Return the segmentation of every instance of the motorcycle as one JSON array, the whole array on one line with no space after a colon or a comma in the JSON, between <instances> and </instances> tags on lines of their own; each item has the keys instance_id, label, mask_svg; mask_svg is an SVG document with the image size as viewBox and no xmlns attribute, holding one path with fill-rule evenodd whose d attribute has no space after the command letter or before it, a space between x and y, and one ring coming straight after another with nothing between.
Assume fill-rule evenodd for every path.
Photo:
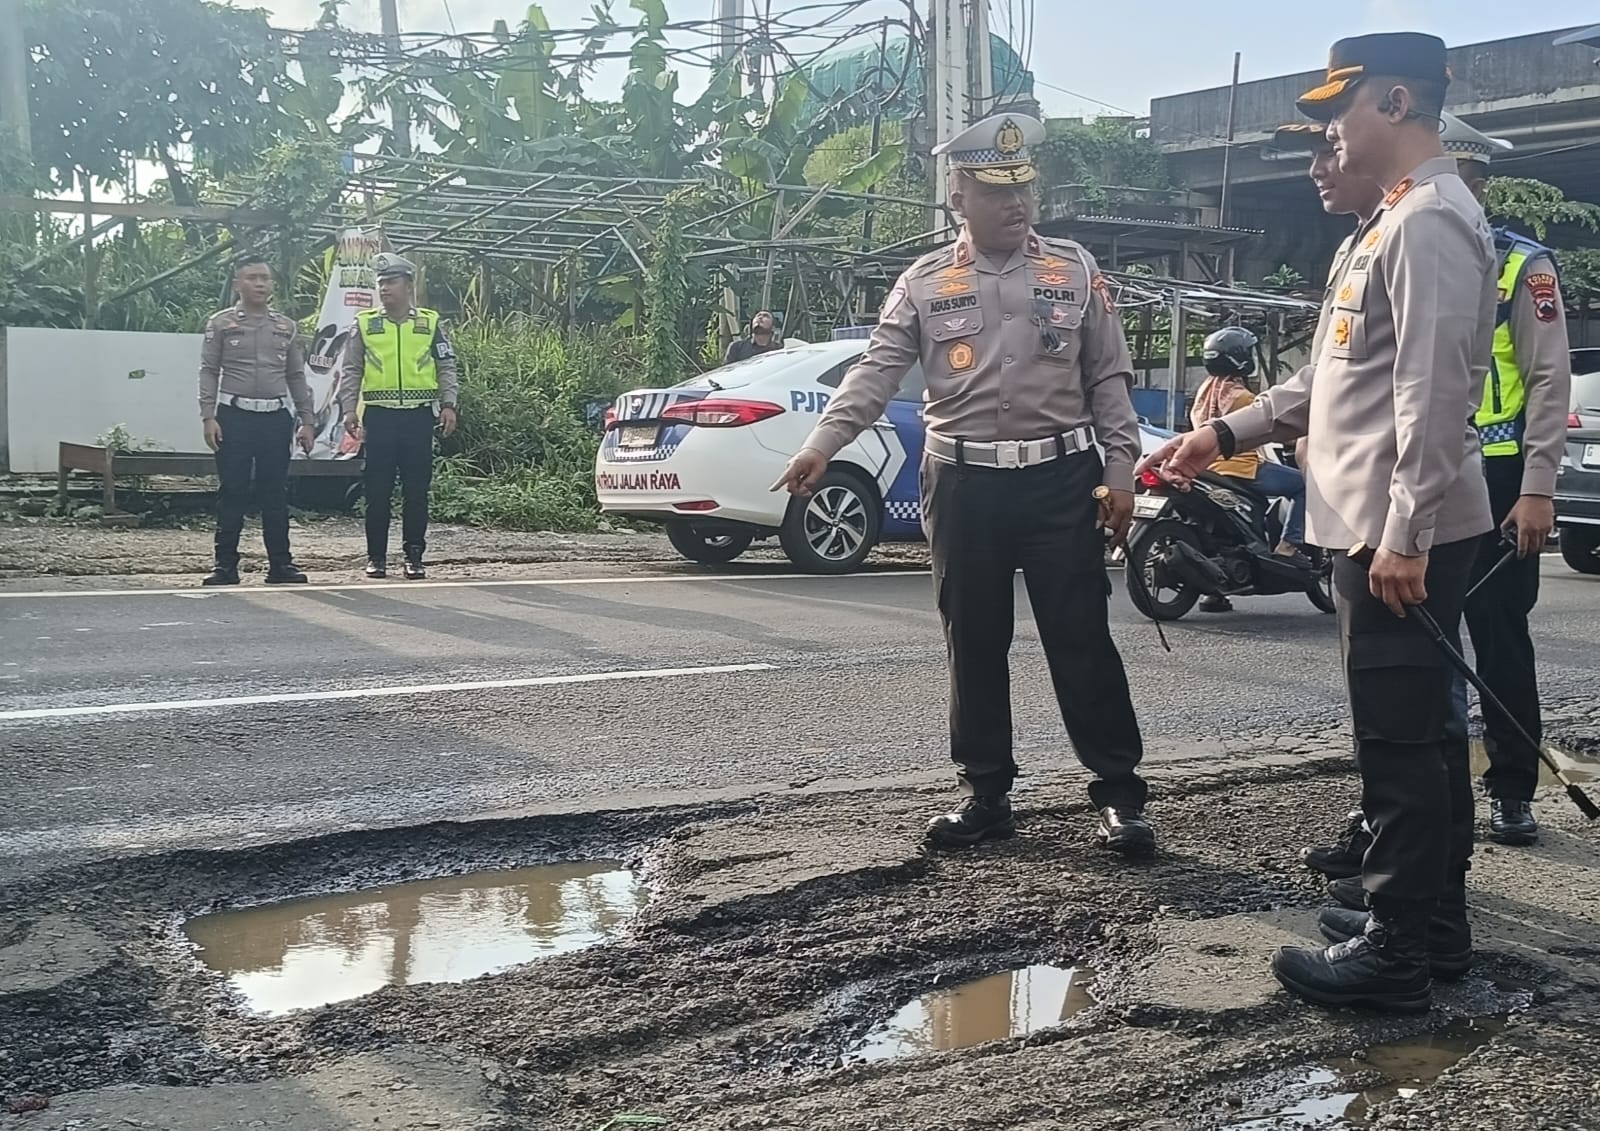
<instances>
[{"instance_id":1,"label":"motorcycle","mask_svg":"<svg viewBox=\"0 0 1600 1131\"><path fill-rule=\"evenodd\" d=\"M1281 539L1288 500L1271 498L1247 481L1205 472L1185 491L1172 486L1151 468L1142 472L1134 502L1134 519L1126 548L1126 581L1131 602L1144 615L1155 621L1174 621L1189 613L1203 596L1230 597L1304 592L1317 610L1333 614L1333 555L1311 547L1299 561L1273 553Z\"/></svg>"}]
</instances>

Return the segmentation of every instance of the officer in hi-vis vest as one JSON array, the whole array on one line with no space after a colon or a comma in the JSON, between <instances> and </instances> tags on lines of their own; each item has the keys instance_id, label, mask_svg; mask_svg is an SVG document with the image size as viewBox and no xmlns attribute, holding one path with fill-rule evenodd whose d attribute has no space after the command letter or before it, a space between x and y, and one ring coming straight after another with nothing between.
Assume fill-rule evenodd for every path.
<instances>
[{"instance_id":1,"label":"officer in hi-vis vest","mask_svg":"<svg viewBox=\"0 0 1600 1131\"><path fill-rule=\"evenodd\" d=\"M1502 226L1493 230L1499 263L1498 301L1492 362L1476 420L1496 527L1514 532L1521 558L1492 574L1464 610L1480 675L1529 735L1542 736L1538 687L1528 617L1537 600L1541 552L1554 525L1553 493L1565 441L1571 382L1570 353L1564 303L1554 256L1548 249ZM1539 760L1496 709L1485 702L1482 710L1489 763L1482 782L1491 799L1490 838L1508 846L1534 843L1538 831L1531 804L1538 782ZM1493 156L1512 148L1509 142L1489 137L1448 113L1442 138L1447 154L1456 158L1461 177L1481 202ZM1505 553L1496 533L1485 538L1474 573L1474 581L1484 578ZM1464 681L1457 694L1465 699Z\"/></svg>"},{"instance_id":2,"label":"officer in hi-vis vest","mask_svg":"<svg viewBox=\"0 0 1600 1131\"><path fill-rule=\"evenodd\" d=\"M350 339L344 354L339 393L346 431L364 439L368 578L386 577L392 493L398 476L403 492L403 543L406 579L425 578L424 555L433 456L433 429L437 420L446 438L455 430L458 375L454 354L437 311L415 307L415 265L397 255L383 253L373 260L382 307L361 312L357 319L358 334Z\"/></svg>"}]
</instances>

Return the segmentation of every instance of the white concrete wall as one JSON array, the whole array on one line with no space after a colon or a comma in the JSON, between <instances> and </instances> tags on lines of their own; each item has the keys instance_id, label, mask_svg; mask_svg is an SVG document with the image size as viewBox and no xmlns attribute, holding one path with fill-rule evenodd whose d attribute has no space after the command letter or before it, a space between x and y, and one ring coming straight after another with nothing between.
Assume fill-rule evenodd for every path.
<instances>
[{"instance_id":1,"label":"white concrete wall","mask_svg":"<svg viewBox=\"0 0 1600 1131\"><path fill-rule=\"evenodd\" d=\"M4 333L4 410L9 468L14 473L53 473L57 467L57 446L60 441L91 443L120 423L140 446L187 452L205 451L197 402L197 378L202 335L8 327Z\"/></svg>"}]
</instances>

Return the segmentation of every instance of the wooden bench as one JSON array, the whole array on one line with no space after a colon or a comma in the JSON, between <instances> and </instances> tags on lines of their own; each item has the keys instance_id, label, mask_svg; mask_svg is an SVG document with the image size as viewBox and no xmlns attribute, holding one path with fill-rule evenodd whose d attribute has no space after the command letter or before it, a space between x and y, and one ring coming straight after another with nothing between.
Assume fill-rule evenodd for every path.
<instances>
[{"instance_id":1,"label":"wooden bench","mask_svg":"<svg viewBox=\"0 0 1600 1131\"><path fill-rule=\"evenodd\" d=\"M61 508L67 505L69 476L72 471L86 471L101 476L103 481L103 506L106 514L116 513L115 480L117 475L132 476L166 475L196 477L213 477L216 473L215 455L209 452L119 451L113 447L65 442L59 442L58 497ZM302 476L355 478L363 474L364 462L361 458L338 460L293 458L288 465L290 477Z\"/></svg>"}]
</instances>

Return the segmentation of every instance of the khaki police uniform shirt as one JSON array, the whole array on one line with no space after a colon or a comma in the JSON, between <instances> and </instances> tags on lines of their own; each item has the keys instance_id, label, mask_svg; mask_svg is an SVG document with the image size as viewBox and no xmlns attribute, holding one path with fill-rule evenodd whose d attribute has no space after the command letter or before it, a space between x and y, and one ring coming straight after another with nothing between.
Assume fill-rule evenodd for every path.
<instances>
[{"instance_id":1,"label":"khaki police uniform shirt","mask_svg":"<svg viewBox=\"0 0 1600 1131\"><path fill-rule=\"evenodd\" d=\"M889 296L864 355L846 375L805 445L831 458L880 417L907 372L920 360L926 380L924 420L929 431L970 441L1033 440L1093 426L1105 451L1105 485L1131 491L1134 466L1143 450L1131 398L1132 363L1120 316L1092 257L1076 242L1030 235L1014 254L991 257L977 251L964 231L956 243L921 258L902 274Z\"/></svg>"},{"instance_id":2,"label":"khaki police uniform shirt","mask_svg":"<svg viewBox=\"0 0 1600 1131\"><path fill-rule=\"evenodd\" d=\"M1496 254L1483 211L1457 174L1452 158L1430 159L1388 193L1376 214L1358 229L1327 305L1312 364L1258 398L1254 405L1224 418L1241 448L1274 439L1308 438L1307 541L1328 549L1345 550L1359 542L1409 556L1485 533L1493 527L1477 434L1469 422L1479 403L1492 349L1496 300Z\"/></svg>"},{"instance_id":3,"label":"khaki police uniform shirt","mask_svg":"<svg viewBox=\"0 0 1600 1131\"><path fill-rule=\"evenodd\" d=\"M253 315L239 305L216 313L206 322L199 375L199 403L202 420L215 419L219 393L252 399L289 398L300 424L314 423L314 400L306 377L304 345L296 322L275 310Z\"/></svg>"},{"instance_id":4,"label":"khaki police uniform shirt","mask_svg":"<svg viewBox=\"0 0 1600 1131\"><path fill-rule=\"evenodd\" d=\"M365 372L365 343L358 329L353 327L343 346L337 397L343 415L348 415L357 409ZM437 322L432 350L436 368L439 392L438 404L443 407L456 408L459 389L459 371L451 342L441 319ZM415 318L417 311L413 306L408 317Z\"/></svg>"},{"instance_id":5,"label":"khaki police uniform shirt","mask_svg":"<svg viewBox=\"0 0 1600 1131\"><path fill-rule=\"evenodd\" d=\"M1509 327L1517 362L1525 387L1525 432L1522 440L1523 472L1521 494L1552 497L1566 440L1571 394L1571 364L1564 302L1552 257L1543 253L1528 259L1512 302Z\"/></svg>"}]
</instances>

